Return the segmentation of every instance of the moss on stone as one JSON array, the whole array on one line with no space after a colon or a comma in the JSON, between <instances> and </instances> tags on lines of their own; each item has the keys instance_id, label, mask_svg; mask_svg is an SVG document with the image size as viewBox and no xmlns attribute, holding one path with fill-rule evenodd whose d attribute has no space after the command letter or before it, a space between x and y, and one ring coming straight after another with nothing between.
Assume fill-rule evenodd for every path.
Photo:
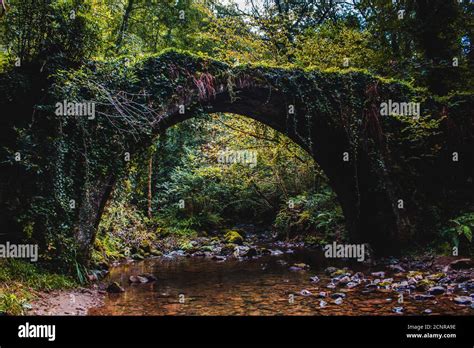
<instances>
[{"instance_id":1,"label":"moss on stone","mask_svg":"<svg viewBox=\"0 0 474 348\"><path fill-rule=\"evenodd\" d=\"M233 230L228 230L225 235L224 238L226 243L241 244L242 244L244 240L242 236L237 231Z\"/></svg>"}]
</instances>

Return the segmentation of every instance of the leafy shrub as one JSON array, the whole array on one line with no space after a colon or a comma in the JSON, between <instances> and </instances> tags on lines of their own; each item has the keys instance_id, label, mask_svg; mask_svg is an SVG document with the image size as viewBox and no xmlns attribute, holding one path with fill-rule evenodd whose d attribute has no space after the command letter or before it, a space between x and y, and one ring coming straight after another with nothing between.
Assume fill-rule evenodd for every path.
<instances>
[{"instance_id":1,"label":"leafy shrub","mask_svg":"<svg viewBox=\"0 0 474 348\"><path fill-rule=\"evenodd\" d=\"M292 198L289 205L285 205L278 213L275 220L274 227L278 235L290 238L300 234L307 234L316 233L322 237L332 236L338 232L342 231L344 220L342 210L338 204L335 195L330 189L314 194L302 195Z\"/></svg>"},{"instance_id":2,"label":"leafy shrub","mask_svg":"<svg viewBox=\"0 0 474 348\"><path fill-rule=\"evenodd\" d=\"M24 309L23 305L27 302L25 298L20 299L16 294L12 294L0 293L0 313L6 313L10 315L23 315L24 313Z\"/></svg>"},{"instance_id":3,"label":"leafy shrub","mask_svg":"<svg viewBox=\"0 0 474 348\"><path fill-rule=\"evenodd\" d=\"M470 212L461 215L453 219L449 220L449 225L442 230L442 235L451 241L458 249L461 243L472 243L472 232L474 229L474 212Z\"/></svg>"},{"instance_id":4,"label":"leafy shrub","mask_svg":"<svg viewBox=\"0 0 474 348\"><path fill-rule=\"evenodd\" d=\"M72 288L78 284L72 279L66 276L53 273L43 269L38 266L24 261L11 259L0 260L0 313L5 313L11 315L20 315L24 314L30 300L35 297L36 291L48 291L57 289Z\"/></svg>"}]
</instances>

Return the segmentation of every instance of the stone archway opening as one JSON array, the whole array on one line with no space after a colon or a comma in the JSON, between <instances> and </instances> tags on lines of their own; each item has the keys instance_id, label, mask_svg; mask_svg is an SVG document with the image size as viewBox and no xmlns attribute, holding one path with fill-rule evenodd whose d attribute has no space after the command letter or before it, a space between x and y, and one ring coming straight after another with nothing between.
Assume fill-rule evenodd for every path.
<instances>
[{"instance_id":1,"label":"stone archway opening","mask_svg":"<svg viewBox=\"0 0 474 348\"><path fill-rule=\"evenodd\" d=\"M158 231L156 235L167 235L171 230L178 235L188 233L220 233L235 226L248 225L269 237L285 240L297 238L315 243L329 238L346 239L343 215L335 194L329 186L327 178L309 153L281 133L250 118L241 115L214 113L206 117L189 119L169 128L155 140L153 154L148 153L135 164L131 172L118 179L105 207L99 228L100 238L104 238L119 210L130 212L130 220L137 221L138 229L143 229L143 224L138 220L148 214L147 221L153 221L151 231ZM127 225L121 227L120 222L115 230L130 230L129 236L137 234ZM142 181L138 189L130 189L130 182ZM241 136L240 141L228 141L228 138ZM143 182L145 176L149 182ZM121 238L122 232L116 233Z\"/></svg>"}]
</instances>

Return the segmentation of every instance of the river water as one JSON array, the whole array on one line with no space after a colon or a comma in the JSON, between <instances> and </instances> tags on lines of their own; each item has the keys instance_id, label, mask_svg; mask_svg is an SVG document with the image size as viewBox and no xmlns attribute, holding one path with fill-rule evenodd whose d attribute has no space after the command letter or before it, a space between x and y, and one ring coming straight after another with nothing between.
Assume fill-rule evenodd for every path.
<instances>
[{"instance_id":1,"label":"river water","mask_svg":"<svg viewBox=\"0 0 474 348\"><path fill-rule=\"evenodd\" d=\"M116 281L125 288L125 292L118 294L107 294L104 306L90 310L89 315L285 315L421 315L426 309L431 310L431 315L443 314L456 315L474 315L474 310L467 306L462 306L453 302L454 294L444 294L429 300L419 301L412 298L407 294L403 303L397 303L398 293L392 290L383 289L364 294L362 285L351 289L340 287L328 290L327 285L332 279L323 272L328 265L327 261L319 251L301 248L279 255L265 255L258 258L243 259L229 258L224 261L217 261L210 258L198 257L162 257L124 264L112 269L106 281ZM144 273L152 273L158 280L153 282L142 284L131 284L128 280L130 276ZM358 264L339 263L333 266L342 267L346 266L354 272L361 271L368 275L373 271ZM296 263L306 263L310 269L296 271L289 268ZM335 299L330 296L334 293L343 293L345 296L341 303L335 303ZM320 282L314 283L309 278L316 275L320 278ZM403 307L402 313L396 313L395 307ZM321 298L319 292L326 292L328 296Z\"/></svg>"}]
</instances>

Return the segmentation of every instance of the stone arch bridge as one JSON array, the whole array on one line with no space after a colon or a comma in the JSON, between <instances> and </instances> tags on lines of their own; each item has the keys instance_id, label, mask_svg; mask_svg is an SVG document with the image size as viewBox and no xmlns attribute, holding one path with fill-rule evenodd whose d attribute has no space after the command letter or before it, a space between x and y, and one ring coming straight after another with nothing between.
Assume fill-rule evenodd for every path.
<instances>
[{"instance_id":1,"label":"stone arch bridge","mask_svg":"<svg viewBox=\"0 0 474 348\"><path fill-rule=\"evenodd\" d=\"M95 63L84 69L58 77L51 93L50 108L45 113L57 132L55 156L56 169L50 169L51 187L59 210L64 213L70 223L68 233L73 233L83 255L88 255L105 205L121 169L126 167L123 153L133 154L146 148L160 132L182 121L206 113L224 112L243 115L259 121L285 134L312 156L328 177L342 207L350 237L353 242L369 243L378 255L394 254L424 230L431 218L425 211L449 202L450 198L472 189L473 137L472 96L455 96L443 99L432 98L401 82L384 80L361 71L328 71L289 69L264 66L230 66L225 63L168 50L161 55L130 62ZM95 117L59 117L53 114L53 105L64 100L95 103ZM380 105L389 101L420 103L420 115L380 115ZM458 152L460 161L452 162L452 152ZM71 178L67 185L59 180L59 176ZM77 203L73 210L67 205L71 198Z\"/></svg>"}]
</instances>

